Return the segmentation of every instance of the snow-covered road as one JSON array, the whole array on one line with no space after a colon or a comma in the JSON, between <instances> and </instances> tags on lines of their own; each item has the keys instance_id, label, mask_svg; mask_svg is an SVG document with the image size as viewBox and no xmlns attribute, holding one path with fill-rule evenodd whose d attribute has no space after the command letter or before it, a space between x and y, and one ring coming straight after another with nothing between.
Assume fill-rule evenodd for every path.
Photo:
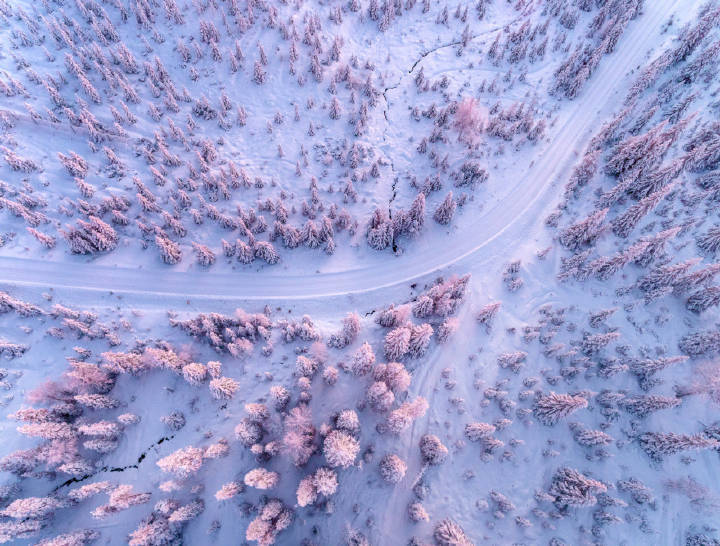
<instances>
[{"instance_id":1,"label":"snow-covered road","mask_svg":"<svg viewBox=\"0 0 720 546\"><path fill-rule=\"evenodd\" d=\"M538 233L538 227L559 197L563 178L591 137L591 129L596 128L609 111L620 110L628 82L627 74L640 65L647 53L646 43L659 34L661 25L671 16L679 0L660 0L646 3L643 14L630 24L613 53L603 58L597 70L577 98L560 111L555 127L550 130L551 143L539 150L534 161L514 184L512 199L501 201L475 218L462 236L453 237L451 244L436 246L417 244L404 255L387 262L385 267L362 265L339 272L294 274L277 267L263 269L261 273L250 271L230 273L208 271L200 272L179 272L173 270L113 267L91 264L74 267L65 263L0 256L0 285L34 286L159 296L166 295L237 300L311 299L368 292L437 274L453 265L464 272L471 271L487 264L507 261L509 251L521 241L528 242L529 234Z\"/></svg>"}]
</instances>

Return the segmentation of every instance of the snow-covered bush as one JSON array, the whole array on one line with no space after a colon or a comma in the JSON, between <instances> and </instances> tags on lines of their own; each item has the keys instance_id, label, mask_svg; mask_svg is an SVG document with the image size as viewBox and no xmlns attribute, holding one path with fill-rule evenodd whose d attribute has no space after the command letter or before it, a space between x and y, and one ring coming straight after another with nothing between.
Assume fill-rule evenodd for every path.
<instances>
[{"instance_id":1,"label":"snow-covered bush","mask_svg":"<svg viewBox=\"0 0 720 546\"><path fill-rule=\"evenodd\" d=\"M434 435L426 434L421 437L419 445L422 460L426 463L432 465L438 465L445 461L448 454L448 450L446 446L444 446L438 437Z\"/></svg>"},{"instance_id":2,"label":"snow-covered bush","mask_svg":"<svg viewBox=\"0 0 720 546\"><path fill-rule=\"evenodd\" d=\"M396 484L400 482L405 475L407 469L407 465L401 458L394 454L387 454L381 460L379 466L381 476L387 483Z\"/></svg>"},{"instance_id":3,"label":"snow-covered bush","mask_svg":"<svg viewBox=\"0 0 720 546\"><path fill-rule=\"evenodd\" d=\"M437 524L434 528L433 537L439 546L472 546L473 542L469 539L460 525L451 519L444 519Z\"/></svg>"},{"instance_id":4,"label":"snow-covered bush","mask_svg":"<svg viewBox=\"0 0 720 546\"><path fill-rule=\"evenodd\" d=\"M278 484L279 480L279 474L275 472L269 471L263 468L257 468L251 470L245 474L243 481L248 486L263 490L275 488Z\"/></svg>"},{"instance_id":5,"label":"snow-covered bush","mask_svg":"<svg viewBox=\"0 0 720 546\"><path fill-rule=\"evenodd\" d=\"M338 467L346 468L352 465L354 462L359 450L359 443L354 437L344 432L337 430L333 430L327 435L323 443L323 452L328 465L333 468Z\"/></svg>"}]
</instances>

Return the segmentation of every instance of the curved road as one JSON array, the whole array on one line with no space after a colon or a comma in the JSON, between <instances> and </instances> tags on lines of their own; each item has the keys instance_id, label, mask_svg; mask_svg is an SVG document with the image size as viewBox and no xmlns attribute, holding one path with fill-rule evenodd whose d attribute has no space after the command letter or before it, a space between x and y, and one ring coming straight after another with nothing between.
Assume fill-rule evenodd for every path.
<instances>
[{"instance_id":1,"label":"curved road","mask_svg":"<svg viewBox=\"0 0 720 546\"><path fill-rule=\"evenodd\" d=\"M76 267L70 264L0 256L0 285L37 286L67 289L109 291L139 295L203 297L233 300L309 299L367 292L403 283L434 274L452 265L476 268L485 264L507 260L507 249L525 240L534 233L558 195L553 183L561 178L576 160L575 152L582 152L594 131L602 122L605 111L620 109L624 94L619 92L628 82L627 73L644 63L647 48L643 45L657 35L662 24L671 15L679 0L658 0L646 3L643 14L636 21L631 21L612 54L603 57L598 68L575 100L566 104L558 117L551 143L541 152L541 156L524 174L512 199L500 202L468 226L466 233L493 233L481 240L466 236L455 237L450 244L433 247L418 245L409 252L393 261L391 267L362 266L334 273L287 274L277 270L264 270L259 274L255 272L218 273L211 272L186 273L169 270L113 267L90 264Z\"/></svg>"}]
</instances>

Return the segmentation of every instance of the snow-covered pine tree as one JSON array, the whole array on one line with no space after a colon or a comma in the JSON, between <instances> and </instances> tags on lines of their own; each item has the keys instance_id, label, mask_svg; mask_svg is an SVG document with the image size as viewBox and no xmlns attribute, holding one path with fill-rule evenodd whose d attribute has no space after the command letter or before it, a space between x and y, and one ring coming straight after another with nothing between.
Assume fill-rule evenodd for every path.
<instances>
[{"instance_id":1,"label":"snow-covered pine tree","mask_svg":"<svg viewBox=\"0 0 720 546\"><path fill-rule=\"evenodd\" d=\"M582 246L592 244L599 236L602 232L603 228L603 222L609 209L606 208L595 212L585 219L563 230L559 236L559 240L562 245L571 250L576 250Z\"/></svg>"},{"instance_id":2,"label":"snow-covered pine tree","mask_svg":"<svg viewBox=\"0 0 720 546\"><path fill-rule=\"evenodd\" d=\"M579 409L587 407L588 402L583 396L575 396L567 394L557 394L552 391L549 395L540 395L536 400L533 407L533 412L537 419L542 423L549 426L554 425L562 419Z\"/></svg>"},{"instance_id":3,"label":"snow-covered pine tree","mask_svg":"<svg viewBox=\"0 0 720 546\"><path fill-rule=\"evenodd\" d=\"M438 224L446 225L451 221L457 205L453 197L452 192L449 192L441 204L435 210L433 217Z\"/></svg>"}]
</instances>

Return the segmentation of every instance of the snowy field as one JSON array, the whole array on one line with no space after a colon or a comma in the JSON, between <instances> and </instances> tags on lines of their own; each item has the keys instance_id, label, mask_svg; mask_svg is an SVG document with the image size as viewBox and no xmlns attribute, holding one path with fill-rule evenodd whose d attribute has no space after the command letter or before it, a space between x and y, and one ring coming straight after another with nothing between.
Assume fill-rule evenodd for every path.
<instances>
[{"instance_id":1,"label":"snowy field","mask_svg":"<svg viewBox=\"0 0 720 546\"><path fill-rule=\"evenodd\" d=\"M720 1L666 0L0 0L0 410L0 543L74 546L87 544L412 545L720 545L720 262Z\"/></svg>"}]
</instances>

